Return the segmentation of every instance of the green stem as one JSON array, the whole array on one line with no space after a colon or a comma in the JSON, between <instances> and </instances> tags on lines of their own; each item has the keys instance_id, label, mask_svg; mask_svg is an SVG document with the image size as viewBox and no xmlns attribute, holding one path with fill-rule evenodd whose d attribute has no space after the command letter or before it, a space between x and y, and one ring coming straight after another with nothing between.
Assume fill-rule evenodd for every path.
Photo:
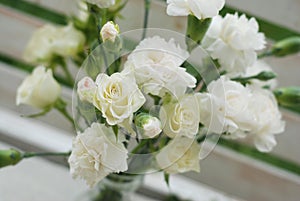
<instances>
[{"instance_id":1,"label":"green stem","mask_svg":"<svg viewBox=\"0 0 300 201\"><path fill-rule=\"evenodd\" d=\"M142 41L146 36L146 30L148 26L149 10L150 10L151 0L144 0L144 10L145 8L144 15L144 19L143 30Z\"/></svg>"},{"instance_id":2,"label":"green stem","mask_svg":"<svg viewBox=\"0 0 300 201\"><path fill-rule=\"evenodd\" d=\"M137 152L139 151L146 146L144 145L147 145L148 141L148 140L143 140L130 152L133 154L139 153Z\"/></svg>"},{"instance_id":3,"label":"green stem","mask_svg":"<svg viewBox=\"0 0 300 201\"><path fill-rule=\"evenodd\" d=\"M33 152L26 152L23 154L23 158L39 157L46 156L61 156L66 157L70 155L71 153L71 151L67 152L39 152L41 153Z\"/></svg>"},{"instance_id":4,"label":"green stem","mask_svg":"<svg viewBox=\"0 0 300 201\"><path fill-rule=\"evenodd\" d=\"M203 142L206 138L207 137L211 136L209 135L204 135L200 136L198 139L197 137L197 141L199 144Z\"/></svg>"},{"instance_id":5,"label":"green stem","mask_svg":"<svg viewBox=\"0 0 300 201\"><path fill-rule=\"evenodd\" d=\"M71 86L75 85L74 84L74 80L70 72L65 63L64 61L61 65L62 66L62 70L64 71L66 78Z\"/></svg>"},{"instance_id":6,"label":"green stem","mask_svg":"<svg viewBox=\"0 0 300 201\"><path fill-rule=\"evenodd\" d=\"M66 108L67 105L64 100L63 100L59 98L55 103L54 106L54 108L58 110L68 121L72 124L74 128L76 128L75 123L72 117L68 112Z\"/></svg>"},{"instance_id":7,"label":"green stem","mask_svg":"<svg viewBox=\"0 0 300 201\"><path fill-rule=\"evenodd\" d=\"M271 51L265 51L267 52L263 52L256 57L259 59L263 59L261 58L269 57L273 55Z\"/></svg>"}]
</instances>

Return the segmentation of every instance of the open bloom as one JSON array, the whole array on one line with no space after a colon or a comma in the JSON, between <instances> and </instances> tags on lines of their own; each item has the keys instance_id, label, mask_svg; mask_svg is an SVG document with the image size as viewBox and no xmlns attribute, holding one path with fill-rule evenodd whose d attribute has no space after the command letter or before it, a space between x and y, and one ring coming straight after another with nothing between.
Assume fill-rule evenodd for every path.
<instances>
[{"instance_id":1,"label":"open bloom","mask_svg":"<svg viewBox=\"0 0 300 201\"><path fill-rule=\"evenodd\" d=\"M192 139L184 137L178 137L173 139L170 143L161 150L159 152L156 156L156 160L160 168L162 168L166 173L171 174L182 173L190 171L193 171L200 172L199 156L200 152L200 147L197 143L197 142Z\"/></svg>"},{"instance_id":2,"label":"open bloom","mask_svg":"<svg viewBox=\"0 0 300 201\"><path fill-rule=\"evenodd\" d=\"M125 67L124 71L133 71L136 79L137 84L142 88L145 93L154 95L162 97L167 93L171 94L177 97L183 95L188 87L195 87L196 80L193 76L186 72L186 69L179 67L188 57L189 55L187 51L182 49L175 43L173 39L169 40L168 42L162 38L158 36L153 37L144 39L129 56L127 62L125 63Z\"/></svg>"},{"instance_id":3,"label":"open bloom","mask_svg":"<svg viewBox=\"0 0 300 201\"><path fill-rule=\"evenodd\" d=\"M17 94L16 103L17 105L21 104L25 104L30 105L34 107L42 109L54 103L59 97L61 92L61 88L57 81L53 77L51 69L47 69L43 66L38 66L40 67L35 68L31 75L28 76L22 83L17 90Z\"/></svg>"},{"instance_id":4,"label":"open bloom","mask_svg":"<svg viewBox=\"0 0 300 201\"><path fill-rule=\"evenodd\" d=\"M250 132L254 137L254 142L257 149L262 152L267 152L271 151L276 144L277 144L274 135L284 132L285 125L284 121L282 121L281 117L281 113L278 108L277 102L274 96L270 91L259 88L252 87L252 91L253 95L250 100L249 107L252 113L253 117L252 126Z\"/></svg>"},{"instance_id":5,"label":"open bloom","mask_svg":"<svg viewBox=\"0 0 300 201\"><path fill-rule=\"evenodd\" d=\"M199 108L197 102L197 97L199 94L193 95L186 95L179 100L175 102L171 101L171 102L167 104L162 106L160 110L160 118L164 126L163 129L164 133L170 137L173 138L178 135L188 137L193 139L198 132L200 117Z\"/></svg>"},{"instance_id":6,"label":"open bloom","mask_svg":"<svg viewBox=\"0 0 300 201\"><path fill-rule=\"evenodd\" d=\"M167 14L173 16L186 16L190 14L194 15L195 16L200 20L200 19L211 18L217 15L218 15L219 12L223 7L225 3L225 0L167 0L168 7L167 8Z\"/></svg>"},{"instance_id":7,"label":"open bloom","mask_svg":"<svg viewBox=\"0 0 300 201\"><path fill-rule=\"evenodd\" d=\"M251 91L240 83L230 80L224 76L215 81L211 82L208 86L208 92L200 95L199 97L200 117L201 115L200 121L212 132L221 134L224 133L230 133L234 136L241 136L245 131L249 131L251 128L251 121L252 121L249 109L249 101L252 96Z\"/></svg>"},{"instance_id":8,"label":"open bloom","mask_svg":"<svg viewBox=\"0 0 300 201\"><path fill-rule=\"evenodd\" d=\"M115 4L115 0L85 0L89 3L94 4L98 6L100 8L107 8L114 5Z\"/></svg>"},{"instance_id":9,"label":"open bloom","mask_svg":"<svg viewBox=\"0 0 300 201\"><path fill-rule=\"evenodd\" d=\"M265 38L263 33L258 32L259 28L258 24L255 18L247 19L245 15L240 16L240 18L237 13L233 15L228 14L223 18L219 16L214 17L212 22L202 42L203 47L211 54L212 58L217 59L221 65L221 70L226 71L228 76L236 76L245 73L247 67L252 66L256 60L257 56L256 51L264 48L265 42Z\"/></svg>"},{"instance_id":10,"label":"open bloom","mask_svg":"<svg viewBox=\"0 0 300 201\"><path fill-rule=\"evenodd\" d=\"M95 84L97 85L96 93L94 97L93 105L101 111L103 116L106 120L109 125L114 125L124 123L125 120L132 119L133 113L137 111L145 102L145 98L139 89L135 82L134 77L129 74L117 73L112 74L111 76L102 73L97 76Z\"/></svg>"},{"instance_id":11,"label":"open bloom","mask_svg":"<svg viewBox=\"0 0 300 201\"><path fill-rule=\"evenodd\" d=\"M116 173L128 170L127 161L127 155L128 151L120 141L115 138L115 135L111 128L109 128L102 124L94 123L82 133L78 134L73 141L72 153L68 161L70 165L70 171L74 178L81 178L85 180L88 185L93 186L109 174L112 173Z\"/></svg>"},{"instance_id":12,"label":"open bloom","mask_svg":"<svg viewBox=\"0 0 300 201\"><path fill-rule=\"evenodd\" d=\"M74 28L72 24L70 24L67 26L57 26L46 24L35 32L29 42L25 50L23 57L27 62L36 63L47 63L51 60L53 56L57 55L65 57L70 56L75 56L82 49L85 42L85 36L81 32Z\"/></svg>"}]
</instances>

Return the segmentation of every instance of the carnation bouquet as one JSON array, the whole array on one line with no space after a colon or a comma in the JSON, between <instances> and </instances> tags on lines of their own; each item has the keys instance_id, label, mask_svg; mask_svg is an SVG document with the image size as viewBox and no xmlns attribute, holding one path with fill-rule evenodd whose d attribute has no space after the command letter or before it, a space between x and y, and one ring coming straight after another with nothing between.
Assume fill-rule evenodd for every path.
<instances>
[{"instance_id":1,"label":"carnation bouquet","mask_svg":"<svg viewBox=\"0 0 300 201\"><path fill-rule=\"evenodd\" d=\"M168 184L170 175L192 171L200 172L200 161L209 155L221 137L236 140L251 139L258 150L262 152L270 152L277 144L275 136L283 132L286 127L278 105L297 110L300 105L300 87L277 88L276 75L271 68L263 59L270 56L281 57L296 53L300 50L300 37L292 37L267 45L264 33L260 32L256 19L239 13L219 15L226 0L166 0L166 13L171 16L187 16L187 27L185 35L164 29L147 28L150 0L145 0L145 17L143 29L123 32L116 22L120 12L127 5L127 0L78 0L78 15L70 17L68 26L44 25L34 33L24 53L24 60L37 66L18 88L16 101L17 105L24 104L40 109L39 113L26 115L33 118L47 114L51 109L56 109L69 120L73 127L75 135L71 150L64 153L41 153L23 152L13 149L0 151L0 167L17 164L23 159L43 155L67 156L72 177L83 179L90 187L99 186L96 194L90 194L90 200L128 200L126 192L135 190L141 183L142 175L162 171ZM67 101L61 97L61 83L73 88L72 115L69 111Z\"/></svg>"}]
</instances>

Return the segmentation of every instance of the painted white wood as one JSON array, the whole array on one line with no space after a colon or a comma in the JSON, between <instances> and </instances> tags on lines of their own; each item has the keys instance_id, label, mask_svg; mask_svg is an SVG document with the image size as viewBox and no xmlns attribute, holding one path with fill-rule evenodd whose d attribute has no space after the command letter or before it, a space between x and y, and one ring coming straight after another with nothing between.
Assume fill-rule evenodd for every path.
<instances>
[{"instance_id":1,"label":"painted white wood","mask_svg":"<svg viewBox=\"0 0 300 201\"><path fill-rule=\"evenodd\" d=\"M270 21L287 27L296 31L300 31L300 2L297 0L250 0L252 1L244 0L226 0L226 4L241 10L246 11L252 14ZM72 13L76 12L76 7L73 0L27 0L50 8L62 12ZM130 14L135 17L131 19L136 22L143 18L137 18L143 11L142 6L144 1L138 0L129 0L127 8L131 10ZM159 19L160 27L164 26L168 27L170 26L176 27L181 29L182 24L176 20L170 23L170 21L160 17L166 12L159 12L158 15L153 16L154 18ZM152 9L156 9L160 10L165 11L166 3L160 0L152 0ZM164 25L162 24L164 21Z\"/></svg>"},{"instance_id":2,"label":"painted white wood","mask_svg":"<svg viewBox=\"0 0 300 201\"><path fill-rule=\"evenodd\" d=\"M73 180L67 168L40 158L26 159L16 166L11 166L0 170L0 201L76 201L76 200L80 201L80 198L85 197L88 190L91 189L81 181L77 180ZM147 201L156 201L141 195L135 194L132 200ZM0 142L0 149L6 149L13 146Z\"/></svg>"}]
</instances>

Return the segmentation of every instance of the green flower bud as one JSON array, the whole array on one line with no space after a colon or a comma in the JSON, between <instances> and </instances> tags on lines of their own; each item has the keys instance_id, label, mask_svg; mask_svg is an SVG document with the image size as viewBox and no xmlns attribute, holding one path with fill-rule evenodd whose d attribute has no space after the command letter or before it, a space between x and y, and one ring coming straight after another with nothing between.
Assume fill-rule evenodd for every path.
<instances>
[{"instance_id":1,"label":"green flower bud","mask_svg":"<svg viewBox=\"0 0 300 201\"><path fill-rule=\"evenodd\" d=\"M300 107L300 87L286 87L284 88L280 88L275 90L274 93L277 100L280 105L290 107Z\"/></svg>"},{"instance_id":2,"label":"green flower bud","mask_svg":"<svg viewBox=\"0 0 300 201\"><path fill-rule=\"evenodd\" d=\"M11 165L15 165L16 164L22 160L22 156L21 152L18 151L14 149L10 149L8 150L0 150L0 168Z\"/></svg>"},{"instance_id":3,"label":"green flower bud","mask_svg":"<svg viewBox=\"0 0 300 201\"><path fill-rule=\"evenodd\" d=\"M254 78L262 81L266 81L276 78L276 74L274 72L270 71L264 71L258 74L259 75L254 76Z\"/></svg>"},{"instance_id":4,"label":"green flower bud","mask_svg":"<svg viewBox=\"0 0 300 201\"><path fill-rule=\"evenodd\" d=\"M285 39L284 39L280 41L275 44L274 45L271 50L271 54L278 57L282 57L287 55L294 54L300 51L300 37L290 37Z\"/></svg>"}]
</instances>

